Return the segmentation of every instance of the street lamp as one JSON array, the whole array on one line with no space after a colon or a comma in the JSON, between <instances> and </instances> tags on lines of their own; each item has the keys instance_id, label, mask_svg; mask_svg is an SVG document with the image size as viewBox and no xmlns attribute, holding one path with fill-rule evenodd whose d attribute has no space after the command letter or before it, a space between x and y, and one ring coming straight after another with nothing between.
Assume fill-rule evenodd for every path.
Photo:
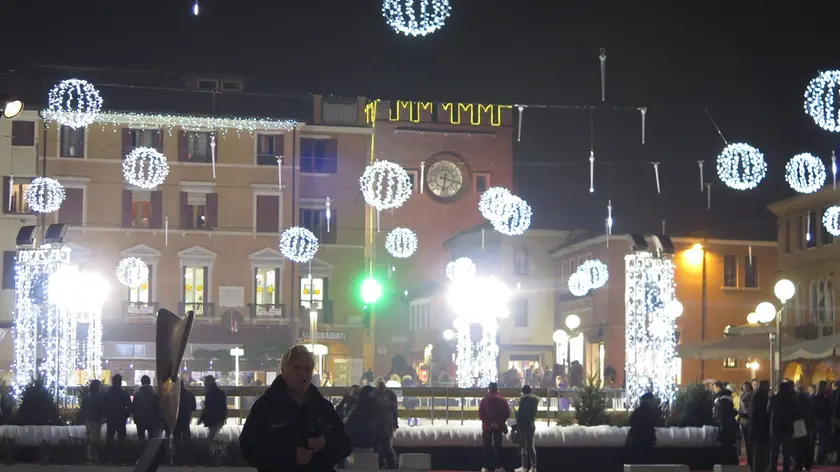
<instances>
[{"instance_id":1,"label":"street lamp","mask_svg":"<svg viewBox=\"0 0 840 472\"><path fill-rule=\"evenodd\" d=\"M769 302L762 302L757 305L754 313L756 316L758 322L763 323L770 323L775 319L777 310L773 304ZM748 320L749 322L749 315Z\"/></svg>"},{"instance_id":2,"label":"street lamp","mask_svg":"<svg viewBox=\"0 0 840 472\"><path fill-rule=\"evenodd\" d=\"M684 309L682 303L675 299L666 305L665 310L666 314L672 318L676 319L680 317L683 313Z\"/></svg>"},{"instance_id":3,"label":"street lamp","mask_svg":"<svg viewBox=\"0 0 840 472\"><path fill-rule=\"evenodd\" d=\"M753 360L749 362L745 365L751 370L751 379L755 379L756 377L756 372L759 370L760 366L759 362L757 360Z\"/></svg>"},{"instance_id":4,"label":"street lamp","mask_svg":"<svg viewBox=\"0 0 840 472\"><path fill-rule=\"evenodd\" d=\"M747 315L747 323L752 325L757 324L759 324L759 320L758 315L754 312L752 312Z\"/></svg>"},{"instance_id":5,"label":"street lamp","mask_svg":"<svg viewBox=\"0 0 840 472\"><path fill-rule=\"evenodd\" d=\"M777 282L774 287L774 293L779 300L784 304L794 296L795 292L795 286L790 280L786 279L782 279Z\"/></svg>"},{"instance_id":6,"label":"street lamp","mask_svg":"<svg viewBox=\"0 0 840 472\"><path fill-rule=\"evenodd\" d=\"M575 330L580 326L581 322L579 316L573 314L566 316L565 323L566 327L571 331Z\"/></svg>"},{"instance_id":7,"label":"street lamp","mask_svg":"<svg viewBox=\"0 0 840 472\"><path fill-rule=\"evenodd\" d=\"M444 340L449 341L453 340L455 336L454 330L450 329L445 329L442 334Z\"/></svg>"},{"instance_id":8,"label":"street lamp","mask_svg":"<svg viewBox=\"0 0 840 472\"><path fill-rule=\"evenodd\" d=\"M13 99L8 99L4 97L0 97L0 104L3 108L2 117L10 119L14 118L20 114L24 110L24 105L21 100Z\"/></svg>"},{"instance_id":9,"label":"street lamp","mask_svg":"<svg viewBox=\"0 0 840 472\"><path fill-rule=\"evenodd\" d=\"M235 386L240 386L240 357L244 355L244 350L239 347L230 349L229 354L234 357L235 361ZM238 410L240 407L240 392L237 392L235 399L235 408Z\"/></svg>"},{"instance_id":10,"label":"street lamp","mask_svg":"<svg viewBox=\"0 0 840 472\"><path fill-rule=\"evenodd\" d=\"M569 314L565 320L565 325L568 330L567 337L566 374L566 379L567 385L570 385L571 353L571 342L575 337L573 332L580 327L581 323L580 317L574 314Z\"/></svg>"}]
</instances>

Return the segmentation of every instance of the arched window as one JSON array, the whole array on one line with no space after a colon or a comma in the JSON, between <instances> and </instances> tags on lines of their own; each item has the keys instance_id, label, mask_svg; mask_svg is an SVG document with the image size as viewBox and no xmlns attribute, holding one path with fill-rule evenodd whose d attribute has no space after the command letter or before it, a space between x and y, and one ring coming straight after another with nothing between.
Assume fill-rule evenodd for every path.
<instances>
[{"instance_id":1,"label":"arched window","mask_svg":"<svg viewBox=\"0 0 840 472\"><path fill-rule=\"evenodd\" d=\"M797 284L792 310L785 310L787 319L785 320L788 326L790 326L792 321L794 326L800 326L804 324L805 312L807 308L803 301L805 297L802 292L801 284Z\"/></svg>"},{"instance_id":2,"label":"arched window","mask_svg":"<svg viewBox=\"0 0 840 472\"><path fill-rule=\"evenodd\" d=\"M835 299L834 295L833 286L830 279L826 281L825 290L825 312L826 324L832 327L835 325Z\"/></svg>"},{"instance_id":3,"label":"arched window","mask_svg":"<svg viewBox=\"0 0 840 472\"><path fill-rule=\"evenodd\" d=\"M826 323L825 296L825 281L821 280L818 282L817 299L817 321L820 326L824 326Z\"/></svg>"},{"instance_id":4,"label":"arched window","mask_svg":"<svg viewBox=\"0 0 840 472\"><path fill-rule=\"evenodd\" d=\"M810 285L810 314L809 321L815 324L819 322L817 315L818 309L818 298L817 281L812 281Z\"/></svg>"}]
</instances>

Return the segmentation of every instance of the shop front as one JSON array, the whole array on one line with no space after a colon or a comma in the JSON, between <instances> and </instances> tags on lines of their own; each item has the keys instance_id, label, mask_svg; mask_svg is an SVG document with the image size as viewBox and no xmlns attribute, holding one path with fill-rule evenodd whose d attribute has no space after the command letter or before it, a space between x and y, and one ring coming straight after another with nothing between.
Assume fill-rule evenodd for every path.
<instances>
[{"instance_id":1,"label":"shop front","mask_svg":"<svg viewBox=\"0 0 840 472\"><path fill-rule=\"evenodd\" d=\"M364 361L362 355L364 330L360 327L346 330L317 331L314 340L309 329L303 328L299 330L298 343L306 345L315 358L315 371L323 386L348 386L359 383L364 370Z\"/></svg>"}]
</instances>

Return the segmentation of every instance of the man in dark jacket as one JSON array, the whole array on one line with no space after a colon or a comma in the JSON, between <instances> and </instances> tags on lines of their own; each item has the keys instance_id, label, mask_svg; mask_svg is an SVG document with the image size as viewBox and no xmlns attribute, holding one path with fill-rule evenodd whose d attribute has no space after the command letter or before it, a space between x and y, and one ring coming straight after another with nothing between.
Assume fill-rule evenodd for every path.
<instances>
[{"instance_id":1,"label":"man in dark jacket","mask_svg":"<svg viewBox=\"0 0 840 472\"><path fill-rule=\"evenodd\" d=\"M141 385L134 396L132 407L132 413L137 429L138 440L141 445L144 444L146 437L150 439L158 436L162 422L159 399L154 389L151 384L151 378L147 375L141 376Z\"/></svg>"},{"instance_id":2,"label":"man in dark jacket","mask_svg":"<svg viewBox=\"0 0 840 472\"><path fill-rule=\"evenodd\" d=\"M749 432L753 450L753 462L751 466L752 472L766 472L770 453L769 445L770 441L770 427L771 419L769 411L769 394L770 386L768 381L760 381L750 403L748 424L749 422Z\"/></svg>"},{"instance_id":3,"label":"man in dark jacket","mask_svg":"<svg viewBox=\"0 0 840 472\"><path fill-rule=\"evenodd\" d=\"M85 422L87 441L87 459L92 462L99 461L99 446L101 442L101 428L105 415L105 401L101 389L101 382L98 380L90 380L87 396L83 399L81 407L81 415Z\"/></svg>"},{"instance_id":4,"label":"man in dark jacket","mask_svg":"<svg viewBox=\"0 0 840 472\"><path fill-rule=\"evenodd\" d=\"M661 425L662 411L657 404L656 397L648 391L639 398L639 406L634 409L629 418L630 429L625 440L625 446L627 450L630 464L649 464L653 459L653 449L657 442L656 427Z\"/></svg>"},{"instance_id":5,"label":"man in dark jacket","mask_svg":"<svg viewBox=\"0 0 840 472\"><path fill-rule=\"evenodd\" d=\"M182 381L179 399L179 407L174 430L172 435L176 448L184 448L191 437L191 433L190 428L192 420L192 414L197 408L195 395L188 391Z\"/></svg>"},{"instance_id":6,"label":"man in dark jacket","mask_svg":"<svg viewBox=\"0 0 840 472\"><path fill-rule=\"evenodd\" d=\"M723 465L738 465L739 461L739 454L736 448L738 427L736 417L737 415L732 398L732 394L727 388L723 388L718 391L713 410L713 415L719 429L718 440L724 449L725 453Z\"/></svg>"},{"instance_id":7,"label":"man in dark jacket","mask_svg":"<svg viewBox=\"0 0 840 472\"><path fill-rule=\"evenodd\" d=\"M296 345L283 354L281 362L281 373L262 397L257 400L251 409L240 436L240 446L243 458L260 472L290 471L303 472L332 472L335 464L349 456L352 450L342 422L330 401L324 398L311 382L314 368L314 362L311 355L304 346Z\"/></svg>"},{"instance_id":8,"label":"man in dark jacket","mask_svg":"<svg viewBox=\"0 0 840 472\"><path fill-rule=\"evenodd\" d=\"M498 388L496 382L491 382L488 387L488 393L481 401L479 405L479 417L482 423L483 442L484 450L483 468L491 472L502 468L499 463L503 435L507 432L506 420L510 417L510 409L507 401L498 394Z\"/></svg>"},{"instance_id":9,"label":"man in dark jacket","mask_svg":"<svg viewBox=\"0 0 840 472\"><path fill-rule=\"evenodd\" d=\"M227 416L227 398L225 393L218 386L213 376L209 375L204 378L205 394L204 407L198 421L199 424L204 424L208 429L208 438L212 440L225 423Z\"/></svg>"},{"instance_id":10,"label":"man in dark jacket","mask_svg":"<svg viewBox=\"0 0 840 472\"><path fill-rule=\"evenodd\" d=\"M744 381L741 386L741 394L740 403L738 411L738 418L743 440L745 444L747 455L747 461L750 466L753 460L753 453L749 431L749 423L748 425L750 403L754 393L754 388L750 382Z\"/></svg>"},{"instance_id":11,"label":"man in dark jacket","mask_svg":"<svg viewBox=\"0 0 840 472\"><path fill-rule=\"evenodd\" d=\"M814 440L817 444L817 464L821 465L825 463L827 447L831 442L831 424L832 420L831 407L831 393L826 381L820 381L812 399L814 415Z\"/></svg>"},{"instance_id":12,"label":"man in dark jacket","mask_svg":"<svg viewBox=\"0 0 840 472\"><path fill-rule=\"evenodd\" d=\"M812 439L814 432L814 408L811 396L802 385L797 387L796 397L801 416L805 423L807 435L800 438L794 438L795 446L795 470L800 470L811 471L814 460L814 449Z\"/></svg>"},{"instance_id":13,"label":"man in dark jacket","mask_svg":"<svg viewBox=\"0 0 840 472\"><path fill-rule=\"evenodd\" d=\"M796 395L790 382L784 380L779 386L776 394L770 399L771 429L771 447L770 464L777 464L780 452L782 454L783 472L790 472L792 458L794 446L793 436L794 432L794 422L801 418Z\"/></svg>"},{"instance_id":14,"label":"man in dark jacket","mask_svg":"<svg viewBox=\"0 0 840 472\"><path fill-rule=\"evenodd\" d=\"M126 423L131 414L131 399L128 393L123 390L122 383L122 377L119 373L112 377L112 384L109 388L105 396L106 437L106 446L111 446L115 434L121 444L126 438Z\"/></svg>"},{"instance_id":15,"label":"man in dark jacket","mask_svg":"<svg viewBox=\"0 0 840 472\"><path fill-rule=\"evenodd\" d=\"M378 400L380 412L383 416L381 424L384 429L378 432L377 437L377 450L380 456L380 463L388 469L397 469L398 467L396 454L393 447L393 438L394 432L398 427L398 399L395 393L386 386L386 382L381 378L375 379L375 395Z\"/></svg>"},{"instance_id":16,"label":"man in dark jacket","mask_svg":"<svg viewBox=\"0 0 840 472\"><path fill-rule=\"evenodd\" d=\"M517 422L517 428L520 432L521 438L519 445L521 461L521 467L515 471L522 472L536 471L537 463L537 457L534 442L536 417L540 398L532 393L532 389L528 384L521 389L522 395L519 402L519 407L516 411L515 417Z\"/></svg>"}]
</instances>

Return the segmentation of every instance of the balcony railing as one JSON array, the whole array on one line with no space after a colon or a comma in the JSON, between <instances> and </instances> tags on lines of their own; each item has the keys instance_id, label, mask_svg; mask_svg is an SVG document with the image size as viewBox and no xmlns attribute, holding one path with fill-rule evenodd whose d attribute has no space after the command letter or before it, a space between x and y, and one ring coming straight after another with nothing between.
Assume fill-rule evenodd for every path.
<instances>
[{"instance_id":1,"label":"balcony railing","mask_svg":"<svg viewBox=\"0 0 840 472\"><path fill-rule=\"evenodd\" d=\"M154 317L158 311L159 303L128 302L124 302L122 313L124 317Z\"/></svg>"},{"instance_id":2,"label":"balcony railing","mask_svg":"<svg viewBox=\"0 0 840 472\"><path fill-rule=\"evenodd\" d=\"M333 324L333 305L332 300L325 300L315 305L314 311L318 311L318 319L319 323L329 324ZM305 306L300 306L300 318L307 321L309 318L309 313L314 310Z\"/></svg>"},{"instance_id":3,"label":"balcony railing","mask_svg":"<svg viewBox=\"0 0 840 472\"><path fill-rule=\"evenodd\" d=\"M215 317L215 304L211 303L203 302L187 303L189 302L179 302L179 308L180 314L184 315L189 311L193 311L196 317L209 318Z\"/></svg>"},{"instance_id":4,"label":"balcony railing","mask_svg":"<svg viewBox=\"0 0 840 472\"><path fill-rule=\"evenodd\" d=\"M288 319L288 313L285 304L252 304L248 304L251 318L256 320L261 319Z\"/></svg>"}]
</instances>

